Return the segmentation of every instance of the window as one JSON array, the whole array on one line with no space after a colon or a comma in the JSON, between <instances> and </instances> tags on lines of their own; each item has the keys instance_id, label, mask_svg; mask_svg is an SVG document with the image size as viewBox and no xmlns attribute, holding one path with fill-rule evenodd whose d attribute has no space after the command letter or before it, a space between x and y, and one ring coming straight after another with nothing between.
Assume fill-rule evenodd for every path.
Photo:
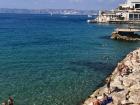
<instances>
[{"instance_id":1,"label":"window","mask_svg":"<svg viewBox=\"0 0 140 105\"><path fill-rule=\"evenodd\" d=\"M133 20L133 14L129 14L129 19L132 20Z\"/></svg>"},{"instance_id":2,"label":"window","mask_svg":"<svg viewBox=\"0 0 140 105\"><path fill-rule=\"evenodd\" d=\"M135 8L139 8L140 10L140 4L135 4Z\"/></svg>"},{"instance_id":3,"label":"window","mask_svg":"<svg viewBox=\"0 0 140 105\"><path fill-rule=\"evenodd\" d=\"M134 14L134 19L138 20L136 19L138 19L138 14Z\"/></svg>"}]
</instances>

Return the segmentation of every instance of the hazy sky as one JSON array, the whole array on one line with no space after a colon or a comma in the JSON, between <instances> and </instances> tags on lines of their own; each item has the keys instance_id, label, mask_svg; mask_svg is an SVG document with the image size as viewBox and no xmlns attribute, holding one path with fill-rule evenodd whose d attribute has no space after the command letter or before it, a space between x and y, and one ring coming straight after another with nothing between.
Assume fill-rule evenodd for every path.
<instances>
[{"instance_id":1,"label":"hazy sky","mask_svg":"<svg viewBox=\"0 0 140 105\"><path fill-rule=\"evenodd\" d=\"M22 8L33 9L31 8L35 9L39 9L54 8L58 8L56 9L62 8L60 9L65 8L81 9L95 9L93 10L102 9L111 9L118 6L118 4L122 3L126 0L0 0L0 8Z\"/></svg>"}]
</instances>

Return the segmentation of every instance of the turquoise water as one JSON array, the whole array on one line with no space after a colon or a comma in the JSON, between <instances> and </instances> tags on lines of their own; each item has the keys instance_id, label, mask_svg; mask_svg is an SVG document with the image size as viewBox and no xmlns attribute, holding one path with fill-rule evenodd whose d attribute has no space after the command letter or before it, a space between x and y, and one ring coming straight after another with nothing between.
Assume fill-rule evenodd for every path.
<instances>
[{"instance_id":1,"label":"turquoise water","mask_svg":"<svg viewBox=\"0 0 140 105\"><path fill-rule=\"evenodd\" d=\"M91 94L93 90L100 86L107 75L110 74L116 65L117 62L119 61L129 52L140 46L140 42L133 42L117 41L109 39L111 33L116 26L114 25L88 24L86 22L87 16L61 16L35 15L0 14L0 102L4 101L9 96L13 96L15 100L16 105L77 105L84 99Z\"/></svg>"}]
</instances>

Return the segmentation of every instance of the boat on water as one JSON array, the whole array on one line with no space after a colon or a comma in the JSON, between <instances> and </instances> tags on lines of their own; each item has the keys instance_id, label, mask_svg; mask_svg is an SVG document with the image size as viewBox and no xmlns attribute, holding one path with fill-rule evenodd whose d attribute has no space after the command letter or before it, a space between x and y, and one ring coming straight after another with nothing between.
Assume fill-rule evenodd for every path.
<instances>
[{"instance_id":1,"label":"boat on water","mask_svg":"<svg viewBox=\"0 0 140 105\"><path fill-rule=\"evenodd\" d=\"M92 15L88 15L88 18L92 18Z\"/></svg>"},{"instance_id":2,"label":"boat on water","mask_svg":"<svg viewBox=\"0 0 140 105\"><path fill-rule=\"evenodd\" d=\"M97 23L98 22L97 19L89 19L88 18L87 23Z\"/></svg>"},{"instance_id":3,"label":"boat on water","mask_svg":"<svg viewBox=\"0 0 140 105\"><path fill-rule=\"evenodd\" d=\"M87 20L87 23L97 23L97 21L96 21L92 19L93 20Z\"/></svg>"}]
</instances>

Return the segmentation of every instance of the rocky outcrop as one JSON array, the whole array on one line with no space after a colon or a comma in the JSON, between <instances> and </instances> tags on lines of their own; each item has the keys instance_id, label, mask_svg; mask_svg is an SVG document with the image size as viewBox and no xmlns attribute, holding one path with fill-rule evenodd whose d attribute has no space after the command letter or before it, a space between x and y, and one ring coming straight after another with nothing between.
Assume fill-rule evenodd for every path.
<instances>
[{"instance_id":1,"label":"rocky outcrop","mask_svg":"<svg viewBox=\"0 0 140 105\"><path fill-rule=\"evenodd\" d=\"M111 75L110 74L111 80L110 85L111 89L111 93L108 93L106 84L102 87L96 90L83 104L84 105L93 105L93 101L96 99L93 97L97 96L99 100L102 100L103 97L102 96L103 93L107 94L110 97L112 97L113 101L112 103L108 103L108 105L140 105L140 48L134 51L129 53L126 57L126 58L121 61L117 66ZM126 68L127 66L127 70L123 71L120 72L120 68L123 64L124 65L122 69Z\"/></svg>"},{"instance_id":2,"label":"rocky outcrop","mask_svg":"<svg viewBox=\"0 0 140 105\"><path fill-rule=\"evenodd\" d=\"M113 32L111 38L111 39L120 40L133 41L140 40L140 36L136 34L130 35L123 35L116 33L118 32Z\"/></svg>"}]
</instances>

